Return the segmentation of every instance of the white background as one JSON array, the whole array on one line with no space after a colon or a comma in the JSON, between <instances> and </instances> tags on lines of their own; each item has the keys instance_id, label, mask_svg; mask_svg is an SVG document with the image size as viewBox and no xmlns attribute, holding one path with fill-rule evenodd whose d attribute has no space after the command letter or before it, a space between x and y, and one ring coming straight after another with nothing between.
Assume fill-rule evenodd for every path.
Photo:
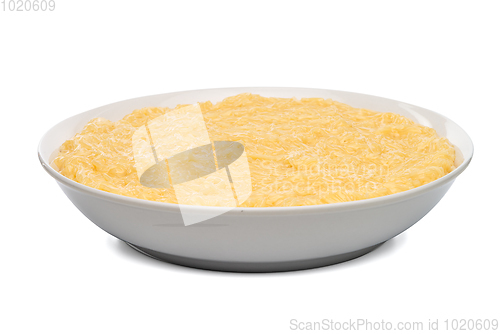
<instances>
[{"instance_id":1,"label":"white background","mask_svg":"<svg viewBox=\"0 0 500 334\"><path fill-rule=\"evenodd\" d=\"M0 12L0 80L2 207L1 240L0 333L290 333L290 320L309 321L363 319L378 321L438 321L442 330L446 319L500 319L498 190L500 89L499 1L293 1L205 2L57 0L55 12ZM431 109L452 118L470 134L475 146L475 155L470 165L435 209L409 230L364 257L340 265L298 272L273 274L240 274L203 271L159 262L139 254L91 223L75 208L37 161L37 142L50 127L67 117L102 105L134 97L175 91L232 86L293 86L344 90L386 97Z\"/></svg>"}]
</instances>

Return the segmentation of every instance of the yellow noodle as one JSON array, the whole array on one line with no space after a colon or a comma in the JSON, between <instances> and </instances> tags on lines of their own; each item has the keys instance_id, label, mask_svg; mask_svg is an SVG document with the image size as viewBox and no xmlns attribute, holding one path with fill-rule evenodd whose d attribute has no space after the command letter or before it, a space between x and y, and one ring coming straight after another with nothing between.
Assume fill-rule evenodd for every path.
<instances>
[{"instance_id":1,"label":"yellow noodle","mask_svg":"<svg viewBox=\"0 0 500 334\"><path fill-rule=\"evenodd\" d=\"M293 99L283 98L268 98L246 93L230 97L214 105L210 102L199 103L212 141L238 141L245 146L251 173L252 195L240 206L251 207L272 207L312 205L359 200L387 195L418 187L442 177L454 169L455 151L447 139L438 136L434 129L420 125L400 115L359 109L328 99L314 98ZM168 203L178 203L173 189L154 189L140 185L134 165L132 134L141 126L157 117L169 112L170 108L146 108L136 110L119 121L113 122L100 118L92 119L81 132L63 144L54 162L62 175L90 187L126 196Z\"/></svg>"}]
</instances>

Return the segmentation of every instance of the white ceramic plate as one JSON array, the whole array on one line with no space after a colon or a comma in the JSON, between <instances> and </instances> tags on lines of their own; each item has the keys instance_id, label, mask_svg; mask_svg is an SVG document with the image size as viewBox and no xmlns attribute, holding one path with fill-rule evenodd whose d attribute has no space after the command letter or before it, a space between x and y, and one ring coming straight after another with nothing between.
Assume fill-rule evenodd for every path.
<instances>
[{"instance_id":1,"label":"white ceramic plate","mask_svg":"<svg viewBox=\"0 0 500 334\"><path fill-rule=\"evenodd\" d=\"M132 99L111 104L85 112L62 121L47 132L41 140L38 153L42 166L56 181L75 206L94 223L108 233L124 241L137 250L155 258L177 264L200 268L225 271L262 272L297 270L328 265L352 259L367 253L409 228L428 213L446 193L457 176L465 170L473 156L473 146L469 137L456 123L437 113L415 106L384 98L348 92L318 89L294 88L223 88L170 93ZM56 155L61 144L81 130L88 121L95 117L103 117L115 122L135 109L149 106L174 107L178 104L190 104L209 100L216 103L226 97L247 92L269 97L314 97L331 98L355 107L400 114L421 124L434 128L440 136L446 136L457 150L456 169L442 178L417 188L388 196L358 201L301 207L249 208L238 207L206 221L190 226L184 226L179 205L142 200L113 194L85 186L66 178L50 167L50 163ZM209 215L215 211L215 207L191 206L191 210L196 214Z\"/></svg>"}]
</instances>

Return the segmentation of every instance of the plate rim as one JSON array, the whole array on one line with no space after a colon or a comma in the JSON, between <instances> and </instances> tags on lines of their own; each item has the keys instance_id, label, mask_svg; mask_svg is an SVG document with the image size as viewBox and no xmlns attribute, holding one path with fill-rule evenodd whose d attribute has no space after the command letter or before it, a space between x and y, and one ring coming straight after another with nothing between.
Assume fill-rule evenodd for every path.
<instances>
[{"instance_id":1,"label":"plate rim","mask_svg":"<svg viewBox=\"0 0 500 334\"><path fill-rule=\"evenodd\" d=\"M344 202L302 206L280 207L235 207L224 215L239 214L265 215L276 214L283 215L310 214L312 210L317 213L336 211L334 212L366 209L376 206L395 203L416 197L443 185L449 182L453 182L469 165L474 153L474 147L471 139L467 132L452 120L443 115L428 109L400 101L378 96L353 92L320 88L286 87L226 87L224 88L214 88L180 91L136 97L115 102L73 115L59 122L50 128L42 137L38 145L38 158L43 168L59 183L92 196L105 200L125 205L160 211L178 211L180 207L185 207L196 212L209 212L220 209L220 207L191 205L183 205L171 203L165 203L130 197L107 192L84 185L70 179L57 172L43 157L41 152L44 142L54 129L64 122L68 121L72 118L106 107L121 103L147 98L173 95L183 93L189 93L218 90L249 90L264 89L303 90L335 92L352 94L396 102L423 109L444 119L463 131L467 141L471 148L470 154L463 157L463 162L452 171L440 178L418 187L397 193L373 198Z\"/></svg>"}]
</instances>

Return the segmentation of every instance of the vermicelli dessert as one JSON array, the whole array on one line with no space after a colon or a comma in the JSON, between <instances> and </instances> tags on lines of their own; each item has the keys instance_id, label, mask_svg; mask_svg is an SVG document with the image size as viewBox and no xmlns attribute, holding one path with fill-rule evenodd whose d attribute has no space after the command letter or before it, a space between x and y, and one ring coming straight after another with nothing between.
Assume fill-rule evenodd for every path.
<instances>
[{"instance_id":1,"label":"vermicelli dessert","mask_svg":"<svg viewBox=\"0 0 500 334\"><path fill-rule=\"evenodd\" d=\"M440 178L454 169L455 150L446 138L439 137L434 129L420 125L409 119L399 115L356 108L328 99L316 98L270 98L247 93L229 97L218 103L204 102L198 103L211 141L236 141L243 144L247 157L251 180L251 195L239 206L250 207L273 207L313 205L352 201L388 195L415 188ZM138 174L132 139L136 131L156 118L183 107L179 105L175 109L150 107L136 110L115 123L102 118L92 119L82 131L63 144L54 162L60 173L70 179L90 187L125 196L167 203L178 203L174 188L152 188L141 184Z\"/></svg>"}]
</instances>

